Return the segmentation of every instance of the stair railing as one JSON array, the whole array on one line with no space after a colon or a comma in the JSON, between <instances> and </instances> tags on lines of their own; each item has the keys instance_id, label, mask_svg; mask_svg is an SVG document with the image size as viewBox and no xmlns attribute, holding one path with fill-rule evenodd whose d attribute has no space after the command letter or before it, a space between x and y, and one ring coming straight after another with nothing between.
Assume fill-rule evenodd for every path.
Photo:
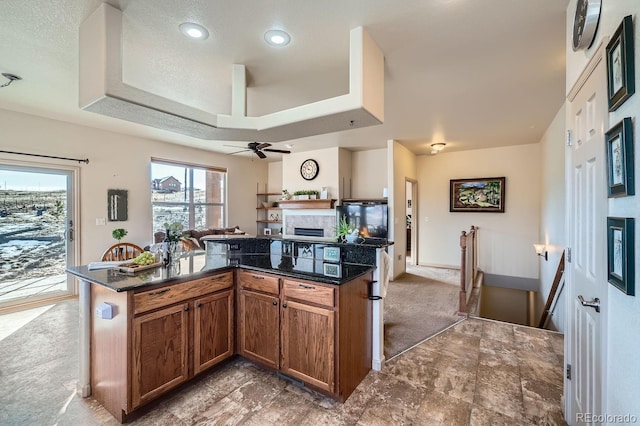
<instances>
[{"instance_id":1,"label":"stair railing","mask_svg":"<svg viewBox=\"0 0 640 426\"><path fill-rule=\"evenodd\" d=\"M460 237L461 257L460 280L459 311L460 315L468 313L467 308L468 302L472 292L478 270L477 263L477 233L478 227L472 225L469 232L463 230Z\"/></svg>"}]
</instances>

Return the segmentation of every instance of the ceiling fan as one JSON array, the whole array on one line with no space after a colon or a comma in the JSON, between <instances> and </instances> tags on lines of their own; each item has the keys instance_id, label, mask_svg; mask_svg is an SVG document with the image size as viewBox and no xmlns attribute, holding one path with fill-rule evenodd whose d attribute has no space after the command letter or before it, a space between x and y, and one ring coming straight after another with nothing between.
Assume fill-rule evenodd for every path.
<instances>
[{"instance_id":1,"label":"ceiling fan","mask_svg":"<svg viewBox=\"0 0 640 426\"><path fill-rule=\"evenodd\" d=\"M292 152L288 150L273 149L269 148L272 145L269 143L249 142L246 148L239 151L234 152L227 154L230 155L248 151L253 151L259 158L263 159L267 157L263 151L268 152L273 152L286 154L290 154ZM225 146L231 146L230 144Z\"/></svg>"}]
</instances>

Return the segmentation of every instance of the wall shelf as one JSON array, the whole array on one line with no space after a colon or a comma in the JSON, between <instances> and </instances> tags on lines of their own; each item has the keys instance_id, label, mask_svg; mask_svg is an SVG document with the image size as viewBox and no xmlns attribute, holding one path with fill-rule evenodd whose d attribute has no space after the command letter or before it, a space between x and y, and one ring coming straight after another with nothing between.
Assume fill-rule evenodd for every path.
<instances>
[{"instance_id":1,"label":"wall shelf","mask_svg":"<svg viewBox=\"0 0 640 426\"><path fill-rule=\"evenodd\" d=\"M281 209L333 209L334 207L335 199L316 199L312 200L282 200L278 201L278 204Z\"/></svg>"}]
</instances>

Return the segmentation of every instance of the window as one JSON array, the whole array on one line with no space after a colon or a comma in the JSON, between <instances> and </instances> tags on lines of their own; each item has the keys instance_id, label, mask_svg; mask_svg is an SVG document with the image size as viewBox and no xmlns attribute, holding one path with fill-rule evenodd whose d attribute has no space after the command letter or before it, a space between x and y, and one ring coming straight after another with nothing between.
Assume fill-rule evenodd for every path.
<instances>
[{"instance_id":1,"label":"window","mask_svg":"<svg viewBox=\"0 0 640 426\"><path fill-rule=\"evenodd\" d=\"M226 227L226 169L175 163L166 160L152 159L151 166L151 199L153 219L153 232L163 231L165 223L181 222L185 229L201 229Z\"/></svg>"}]
</instances>

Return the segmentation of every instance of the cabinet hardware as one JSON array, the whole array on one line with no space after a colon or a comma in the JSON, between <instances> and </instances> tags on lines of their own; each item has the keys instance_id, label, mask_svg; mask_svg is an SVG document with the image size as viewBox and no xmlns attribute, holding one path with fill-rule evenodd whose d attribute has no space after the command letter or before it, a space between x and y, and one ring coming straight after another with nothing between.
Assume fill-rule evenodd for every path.
<instances>
[{"instance_id":1,"label":"cabinet hardware","mask_svg":"<svg viewBox=\"0 0 640 426\"><path fill-rule=\"evenodd\" d=\"M212 281L216 281L220 280L224 278L224 276L215 276L217 277L213 277L209 280Z\"/></svg>"},{"instance_id":2,"label":"cabinet hardware","mask_svg":"<svg viewBox=\"0 0 640 426\"><path fill-rule=\"evenodd\" d=\"M165 289L157 291L150 292L149 295L159 295L167 292L171 290L171 288L165 288Z\"/></svg>"},{"instance_id":3,"label":"cabinet hardware","mask_svg":"<svg viewBox=\"0 0 640 426\"><path fill-rule=\"evenodd\" d=\"M282 307L285 308L287 307L287 303L286 302L282 304Z\"/></svg>"},{"instance_id":4,"label":"cabinet hardware","mask_svg":"<svg viewBox=\"0 0 640 426\"><path fill-rule=\"evenodd\" d=\"M196 305L197 308L200 308L202 305L199 301Z\"/></svg>"},{"instance_id":5,"label":"cabinet hardware","mask_svg":"<svg viewBox=\"0 0 640 426\"><path fill-rule=\"evenodd\" d=\"M187 306L185 306L184 309L185 312L189 311L189 307Z\"/></svg>"},{"instance_id":6,"label":"cabinet hardware","mask_svg":"<svg viewBox=\"0 0 640 426\"><path fill-rule=\"evenodd\" d=\"M312 286L303 284L299 284L300 287L307 289L315 289L315 286Z\"/></svg>"},{"instance_id":7,"label":"cabinet hardware","mask_svg":"<svg viewBox=\"0 0 640 426\"><path fill-rule=\"evenodd\" d=\"M279 301L275 300L272 302L275 307L278 303L278 302Z\"/></svg>"},{"instance_id":8,"label":"cabinet hardware","mask_svg":"<svg viewBox=\"0 0 640 426\"><path fill-rule=\"evenodd\" d=\"M251 274L252 278L261 280L265 278L262 276L252 275Z\"/></svg>"}]
</instances>

